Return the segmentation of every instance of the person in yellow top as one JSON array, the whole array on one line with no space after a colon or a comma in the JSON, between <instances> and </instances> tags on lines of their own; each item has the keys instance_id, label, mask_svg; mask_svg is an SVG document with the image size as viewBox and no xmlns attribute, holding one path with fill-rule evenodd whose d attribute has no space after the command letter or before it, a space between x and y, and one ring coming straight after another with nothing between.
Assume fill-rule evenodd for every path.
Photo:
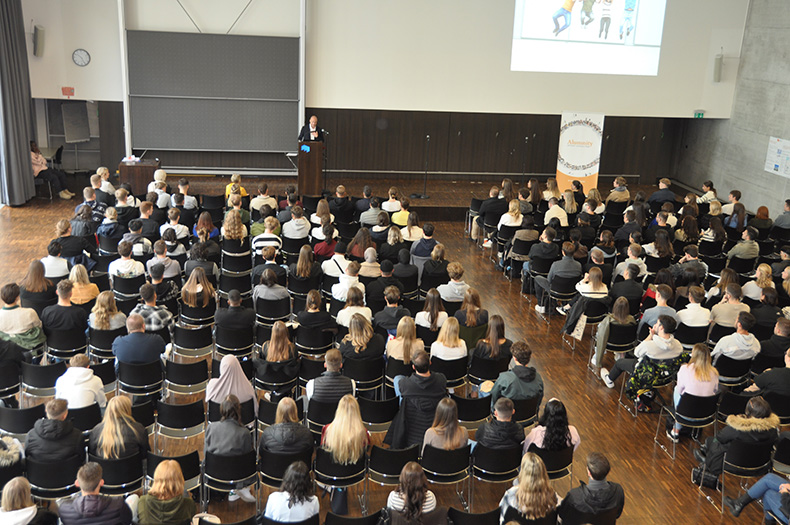
<instances>
[{"instance_id":1,"label":"person in yellow top","mask_svg":"<svg viewBox=\"0 0 790 525\"><path fill-rule=\"evenodd\" d=\"M576 0L563 0L563 6L555 12L552 18L555 26L554 35L557 36L563 31L569 27L571 23L571 14ZM558 22L558 18L563 18L564 22L561 28Z\"/></svg>"},{"instance_id":2,"label":"person in yellow top","mask_svg":"<svg viewBox=\"0 0 790 525\"><path fill-rule=\"evenodd\" d=\"M405 197L401 199L401 210L394 213L391 218L391 222L396 225L400 227L405 227L407 224L410 211L409 212L410 203L409 199Z\"/></svg>"},{"instance_id":3,"label":"person in yellow top","mask_svg":"<svg viewBox=\"0 0 790 525\"><path fill-rule=\"evenodd\" d=\"M234 184L238 184L240 191L240 195L243 197L248 195L247 191L241 185L241 175L236 173L231 175L231 182L226 186L225 193L226 201L231 193L231 189Z\"/></svg>"}]
</instances>

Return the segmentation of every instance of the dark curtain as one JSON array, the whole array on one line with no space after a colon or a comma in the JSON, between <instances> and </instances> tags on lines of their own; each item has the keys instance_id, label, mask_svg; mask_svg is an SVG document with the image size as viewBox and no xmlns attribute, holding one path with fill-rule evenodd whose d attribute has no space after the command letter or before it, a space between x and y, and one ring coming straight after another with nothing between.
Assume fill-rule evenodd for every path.
<instances>
[{"instance_id":1,"label":"dark curtain","mask_svg":"<svg viewBox=\"0 0 790 525\"><path fill-rule=\"evenodd\" d=\"M30 153L29 142L33 137L30 84L21 0L1 0L0 5L0 203L14 205L22 205L35 195L35 190Z\"/></svg>"}]
</instances>

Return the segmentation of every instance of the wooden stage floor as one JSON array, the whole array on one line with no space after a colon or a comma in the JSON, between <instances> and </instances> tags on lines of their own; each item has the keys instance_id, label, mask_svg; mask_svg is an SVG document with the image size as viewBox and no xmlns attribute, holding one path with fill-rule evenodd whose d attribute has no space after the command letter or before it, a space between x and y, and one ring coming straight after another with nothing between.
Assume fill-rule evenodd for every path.
<instances>
[{"instance_id":1,"label":"wooden stage floor","mask_svg":"<svg viewBox=\"0 0 790 525\"><path fill-rule=\"evenodd\" d=\"M501 314L506 321L507 337L513 340L526 339L533 348L533 363L543 376L546 385L545 400L557 397L566 404L572 424L578 428L582 440L574 458L573 484L586 479L584 457L593 450L607 453L612 465L611 479L624 485L627 504L619 524L669 523L673 524L762 523L762 510L758 504L750 505L738 521L725 512L722 516L690 483L690 470L694 465L689 440L681 441L674 463L653 441L658 415L641 413L636 419L619 406L617 401L619 389L609 390L586 368L589 334L574 354L562 343L559 333L563 320L554 315L549 326L538 319L531 305L520 294L520 281L507 281L473 243L463 237L463 225L459 222L437 222L436 237L448 247L448 259L461 262L466 270L465 280L481 292L484 306L492 314ZM59 218L70 218L75 202L49 201L37 199L25 206L0 209L0 284L21 279L30 260L46 255L45 246L54 236L54 225ZM496 507L507 486L477 482L475 486L475 512L482 512ZM233 503L214 503L208 509L226 521L234 521L249 517L254 507L240 500ZM185 453L187 448L203 450L201 439L194 439L185 444L166 439L165 453L175 455ZM385 504L388 490L371 484L370 509L376 509ZM451 487L434 489L441 505L459 506ZM469 186L456 194L462 206L468 206ZM736 495L737 479L727 477L728 495ZM557 482L556 488L562 496L568 490L568 480ZM354 500L349 498L352 514L360 510ZM321 499L322 515L328 508L328 499ZM668 443L662 426L660 436L664 444ZM611 367L611 356L606 356L604 365ZM489 180L475 194L483 194ZM354 185L348 185L353 193L360 189ZM377 443L383 436L375 435L374 439ZM202 185L194 178L194 187ZM668 391L665 399L672 399Z\"/></svg>"}]
</instances>

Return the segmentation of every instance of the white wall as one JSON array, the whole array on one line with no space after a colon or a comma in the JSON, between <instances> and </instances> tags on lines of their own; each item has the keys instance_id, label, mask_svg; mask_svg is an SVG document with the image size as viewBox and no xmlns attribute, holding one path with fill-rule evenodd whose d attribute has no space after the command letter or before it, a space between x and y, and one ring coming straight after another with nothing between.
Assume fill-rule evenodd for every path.
<instances>
[{"instance_id":1,"label":"white wall","mask_svg":"<svg viewBox=\"0 0 790 525\"><path fill-rule=\"evenodd\" d=\"M123 99L123 90L121 78L119 27L116 2L112 0L24 0L22 4L26 27L32 98L65 98L61 92L61 86L75 87L74 100L102 100L119 101ZM42 25L45 29L44 53L42 57L32 56L32 25ZM76 66L71 59L72 53L77 48L87 49L91 56L91 63L85 67Z\"/></svg>"},{"instance_id":2,"label":"white wall","mask_svg":"<svg viewBox=\"0 0 790 525\"><path fill-rule=\"evenodd\" d=\"M730 117L738 60L729 60L722 83L712 83L713 57L723 45L726 55L739 56L748 2L743 0L668 0L658 77L637 77L510 72L510 56L515 2L503 0L401 0L394 2L363 0L308 0L306 100L309 106L509 113L560 113L564 110L584 110L616 115L691 117L695 109L706 109L706 117Z\"/></svg>"},{"instance_id":3,"label":"white wall","mask_svg":"<svg viewBox=\"0 0 790 525\"><path fill-rule=\"evenodd\" d=\"M314 107L358 108L511 113L559 113L565 110L596 111L611 115L690 117L695 109L705 109L707 118L729 118L748 1L742 0L669 0L658 77L634 77L510 72L510 55L515 3L505 0L399 0L395 3L372 0L308 0L306 67L306 105ZM30 57L31 80L34 98L61 98L60 86L74 86L77 99L123 100L117 5L116 0L22 0L26 21L45 26L48 35L43 58ZM232 34L297 36L299 27L299 0L254 0L233 29ZM198 32L175 0L125 0L125 13L127 29ZM181 0L186 10L203 32L225 34L246 5L246 0ZM713 56L723 47L727 57L722 83L712 83ZM71 63L71 52L80 46L92 53L92 63L82 69Z\"/></svg>"}]
</instances>

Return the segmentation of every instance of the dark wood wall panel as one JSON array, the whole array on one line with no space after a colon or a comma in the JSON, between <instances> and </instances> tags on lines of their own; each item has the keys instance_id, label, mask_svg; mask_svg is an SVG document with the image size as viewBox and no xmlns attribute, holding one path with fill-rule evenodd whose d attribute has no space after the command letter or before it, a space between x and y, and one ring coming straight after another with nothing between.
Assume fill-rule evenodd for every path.
<instances>
[{"instance_id":1,"label":"dark wood wall panel","mask_svg":"<svg viewBox=\"0 0 790 525\"><path fill-rule=\"evenodd\" d=\"M526 173L551 173L555 171L560 122L560 115L529 115L365 110L309 108L307 114L318 114L320 126L330 131L329 140L330 155L329 166L330 170L417 172L424 171L426 135L430 135L429 171L456 173L521 173L526 149ZM672 144L679 127L672 119L640 117L606 117L601 160L601 174L638 174L647 179L668 175L671 166Z\"/></svg>"},{"instance_id":2,"label":"dark wood wall panel","mask_svg":"<svg viewBox=\"0 0 790 525\"><path fill-rule=\"evenodd\" d=\"M102 166L112 167L117 166L120 161L125 155L125 140L123 118L123 104L119 102L98 101L98 106L100 161Z\"/></svg>"}]
</instances>

